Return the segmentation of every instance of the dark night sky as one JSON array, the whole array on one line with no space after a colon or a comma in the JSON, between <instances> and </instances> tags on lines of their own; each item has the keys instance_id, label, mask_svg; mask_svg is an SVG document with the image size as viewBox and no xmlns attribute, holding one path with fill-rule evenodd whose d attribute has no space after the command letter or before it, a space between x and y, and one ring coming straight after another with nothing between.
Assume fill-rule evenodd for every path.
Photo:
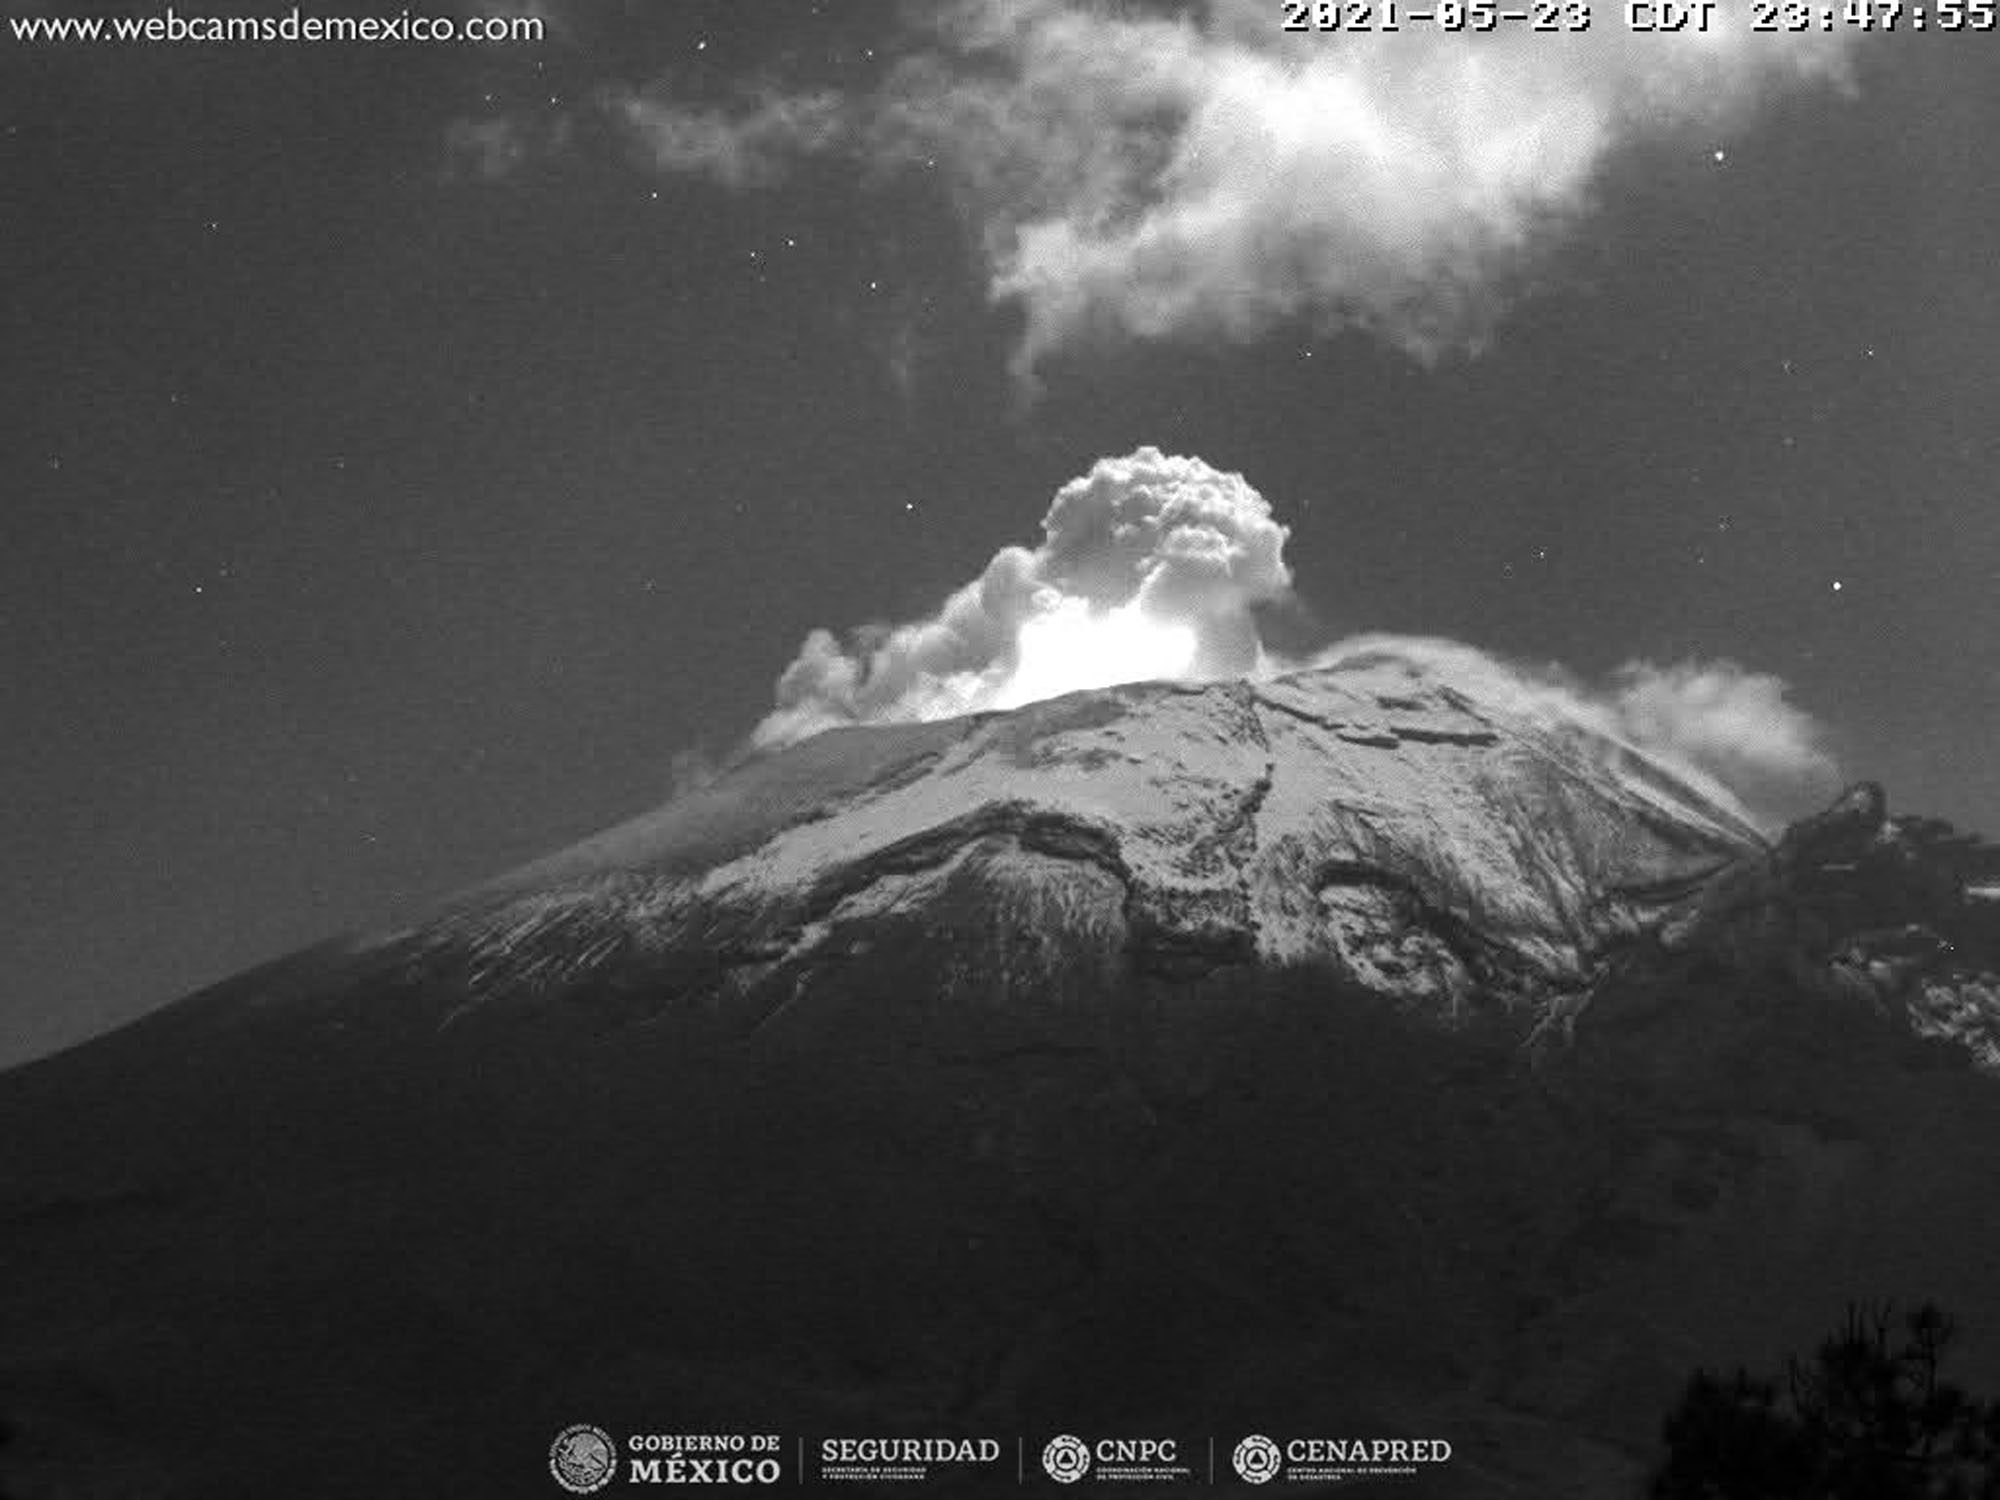
<instances>
[{"instance_id":1,"label":"dark night sky","mask_svg":"<svg viewBox=\"0 0 2000 1500\"><path fill-rule=\"evenodd\" d=\"M1121 343L1052 360L1030 405L1006 373L1017 315L988 303L977 243L939 182L816 158L749 190L643 168L578 117L593 89L669 74L697 92L755 74L861 87L894 45L891 7L675 3L569 13L557 39L512 47L31 47L0 34L0 378L0 723L0 1061L58 1044L256 962L488 876L659 801L680 750L727 751L769 705L772 682L810 627L922 614L1006 541L1030 542L1053 489L1100 457L1150 443L1244 472L1294 530L1289 554L1320 638L1372 627L1443 635L1597 675L1630 658L1728 657L1780 676L1830 730L1844 771L1886 780L1896 803L2000 833L2000 507L1994 503L2000 404L2000 34L1861 39L1853 94L1800 89L1720 131L1678 130L1625 146L1601 165L1590 212L1546 254L1484 355L1424 367L1367 336L1277 326L1256 339ZM499 177L450 146L454 121L504 119L537 148Z\"/></svg>"}]
</instances>

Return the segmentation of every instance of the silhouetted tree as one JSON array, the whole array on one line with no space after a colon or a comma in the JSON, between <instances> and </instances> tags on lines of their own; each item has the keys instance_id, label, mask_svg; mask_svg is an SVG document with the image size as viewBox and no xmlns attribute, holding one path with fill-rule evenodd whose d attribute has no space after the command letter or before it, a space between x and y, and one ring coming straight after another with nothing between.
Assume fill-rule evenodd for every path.
<instances>
[{"instance_id":1,"label":"silhouetted tree","mask_svg":"<svg viewBox=\"0 0 2000 1500\"><path fill-rule=\"evenodd\" d=\"M1741 1370L1727 1380L1697 1370L1663 1427L1668 1454L1652 1483L1653 1500L2000 1500L2000 1403L1982 1404L1940 1377L1939 1366L1952 1334L1952 1323L1937 1307L1926 1303L1905 1316L1902 1346L1893 1346L1891 1310L1850 1305L1843 1328L1824 1342L1811 1362L1788 1358L1783 1388Z\"/></svg>"}]
</instances>

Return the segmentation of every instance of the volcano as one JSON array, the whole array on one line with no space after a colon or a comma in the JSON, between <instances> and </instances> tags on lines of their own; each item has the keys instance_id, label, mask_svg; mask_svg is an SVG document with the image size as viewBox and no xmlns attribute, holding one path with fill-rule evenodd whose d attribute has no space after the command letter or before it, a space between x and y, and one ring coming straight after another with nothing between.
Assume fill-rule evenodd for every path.
<instances>
[{"instance_id":1,"label":"volcano","mask_svg":"<svg viewBox=\"0 0 2000 1500\"><path fill-rule=\"evenodd\" d=\"M1657 1453L1659 1420L1694 1365L1763 1367L1816 1339L1851 1298L1938 1299L1966 1328L1957 1374L1976 1390L2000 1385L2000 1197L2000 934L1995 851L1856 788L1825 813L1768 839L1723 795L1588 726L1487 697L1388 650L1271 681L1114 687L948 722L836 730L752 761L638 819L451 900L403 929L338 939L182 1000L104 1038L0 1076L0 1494L42 1497L559 1495L549 1443L578 1422L610 1434L773 1433L791 1487L828 1437L1000 1440L1004 1462L951 1475L951 1494L1047 1487L1037 1456L1055 1433L1175 1438L1191 1472L1153 1493L1255 1493L1226 1460L1242 1436L1445 1439L1451 1457L1385 1493L1541 1497L1634 1494ZM912 1491L881 1477L843 1482L846 1494Z\"/></svg>"}]
</instances>

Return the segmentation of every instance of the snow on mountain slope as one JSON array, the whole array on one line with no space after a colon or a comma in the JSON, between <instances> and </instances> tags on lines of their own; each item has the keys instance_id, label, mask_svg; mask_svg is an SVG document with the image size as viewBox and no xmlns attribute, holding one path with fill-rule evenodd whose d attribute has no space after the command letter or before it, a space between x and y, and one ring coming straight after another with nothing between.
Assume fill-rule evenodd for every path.
<instances>
[{"instance_id":1,"label":"snow on mountain slope","mask_svg":"<svg viewBox=\"0 0 2000 1500\"><path fill-rule=\"evenodd\" d=\"M373 943L375 953L421 966L458 965L469 978L455 1021L500 997L553 996L612 967L703 969L699 983L655 986L658 1005L680 999L763 1018L791 1005L821 967L853 954L883 919L917 923L941 994L1045 987L1059 969L1106 974L1247 962L1326 968L1363 988L1455 1020L1477 1002L1533 1002L1589 984L1606 946L1647 926L1696 881L1761 846L1744 820L1639 753L1575 725L1552 725L1479 703L1414 663L1386 655L1273 680L1192 686L1143 684L1067 696L1014 711L925 725L835 731L736 771L646 816L472 893L437 920ZM966 932L980 932L977 971L966 968Z\"/></svg>"}]
</instances>

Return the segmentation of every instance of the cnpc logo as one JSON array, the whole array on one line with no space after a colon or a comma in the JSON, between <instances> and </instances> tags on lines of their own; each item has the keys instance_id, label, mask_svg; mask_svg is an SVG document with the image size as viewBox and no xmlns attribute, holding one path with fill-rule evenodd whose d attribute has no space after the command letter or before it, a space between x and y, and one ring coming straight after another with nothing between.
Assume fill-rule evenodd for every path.
<instances>
[{"instance_id":1,"label":"cnpc logo","mask_svg":"<svg viewBox=\"0 0 2000 1500\"><path fill-rule=\"evenodd\" d=\"M1091 1461L1088 1447L1080 1438L1069 1434L1061 1434L1051 1440L1045 1447L1042 1460L1046 1472L1059 1483L1069 1484L1080 1480L1088 1473Z\"/></svg>"},{"instance_id":2,"label":"cnpc logo","mask_svg":"<svg viewBox=\"0 0 2000 1500\"><path fill-rule=\"evenodd\" d=\"M1177 1442L1173 1439L1135 1438L1104 1438L1091 1445L1071 1434L1062 1434L1049 1441L1043 1452L1043 1467L1050 1477L1063 1484L1075 1483L1085 1477L1095 1465L1102 1469L1123 1470L1175 1465L1178 1461Z\"/></svg>"}]
</instances>

